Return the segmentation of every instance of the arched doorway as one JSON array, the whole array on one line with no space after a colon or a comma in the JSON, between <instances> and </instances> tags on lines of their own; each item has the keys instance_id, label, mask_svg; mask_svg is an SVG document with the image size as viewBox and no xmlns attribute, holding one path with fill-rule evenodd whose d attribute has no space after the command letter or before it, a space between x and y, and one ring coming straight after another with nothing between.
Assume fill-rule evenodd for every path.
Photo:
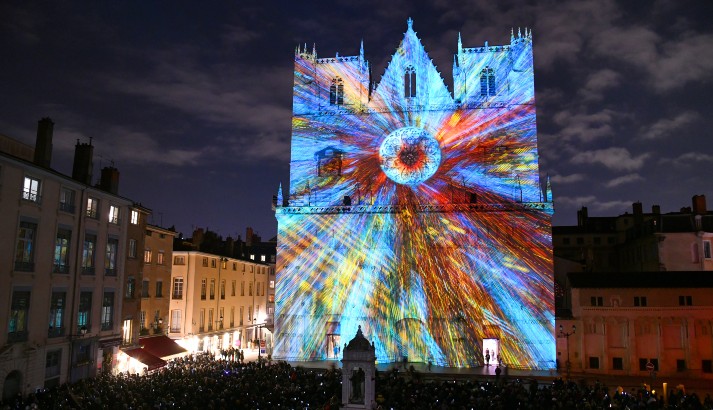
<instances>
[{"instance_id":1,"label":"arched doorway","mask_svg":"<svg viewBox=\"0 0 713 410\"><path fill-rule=\"evenodd\" d=\"M22 379L22 375L19 370L14 370L7 375L4 381L3 390L3 395L2 400L4 401L12 399L16 397L21 393Z\"/></svg>"},{"instance_id":2,"label":"arched doorway","mask_svg":"<svg viewBox=\"0 0 713 410\"><path fill-rule=\"evenodd\" d=\"M416 318L405 318L397 322L396 327L398 333L400 345L397 360L399 361L406 357L408 362L426 362L428 354L427 349L422 336L428 333L425 328L423 322Z\"/></svg>"}]
</instances>

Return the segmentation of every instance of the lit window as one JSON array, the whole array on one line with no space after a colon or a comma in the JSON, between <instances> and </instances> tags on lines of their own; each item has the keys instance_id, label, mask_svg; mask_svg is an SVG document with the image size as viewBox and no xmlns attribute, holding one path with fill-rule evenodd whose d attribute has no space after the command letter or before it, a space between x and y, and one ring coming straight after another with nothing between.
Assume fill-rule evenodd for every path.
<instances>
[{"instance_id":1,"label":"lit window","mask_svg":"<svg viewBox=\"0 0 713 410\"><path fill-rule=\"evenodd\" d=\"M14 291L12 297L8 329L8 342L15 342L26 341L28 336L28 321L30 302L30 291Z\"/></svg>"},{"instance_id":2,"label":"lit window","mask_svg":"<svg viewBox=\"0 0 713 410\"><path fill-rule=\"evenodd\" d=\"M150 249L146 249L144 253L144 263L151 263L152 259L152 252Z\"/></svg>"},{"instance_id":3,"label":"lit window","mask_svg":"<svg viewBox=\"0 0 713 410\"><path fill-rule=\"evenodd\" d=\"M105 266L105 274L109 276L116 276L117 268L116 262L117 264L118 243L118 239L114 238L109 238L106 245Z\"/></svg>"},{"instance_id":4,"label":"lit window","mask_svg":"<svg viewBox=\"0 0 713 410\"><path fill-rule=\"evenodd\" d=\"M56 337L64 335L64 314L66 306L66 292L57 291L52 293L51 303L50 308L48 337Z\"/></svg>"},{"instance_id":5,"label":"lit window","mask_svg":"<svg viewBox=\"0 0 713 410\"><path fill-rule=\"evenodd\" d=\"M55 244L55 248L53 272L60 273L68 273L69 269L69 248L71 241L71 231L69 230L60 228L57 232Z\"/></svg>"},{"instance_id":6,"label":"lit window","mask_svg":"<svg viewBox=\"0 0 713 410\"><path fill-rule=\"evenodd\" d=\"M128 299L132 299L134 298L136 282L135 278L133 276L129 276L127 279L126 290L125 297Z\"/></svg>"},{"instance_id":7,"label":"lit window","mask_svg":"<svg viewBox=\"0 0 713 410\"><path fill-rule=\"evenodd\" d=\"M344 105L344 92L343 87L344 87L342 78L336 77L332 81L330 88L330 99L329 101L330 105Z\"/></svg>"},{"instance_id":8,"label":"lit window","mask_svg":"<svg viewBox=\"0 0 713 410\"><path fill-rule=\"evenodd\" d=\"M40 180L30 177L25 177L24 181L23 192L23 199L33 202L39 203L41 198L40 195Z\"/></svg>"},{"instance_id":9,"label":"lit window","mask_svg":"<svg viewBox=\"0 0 713 410\"><path fill-rule=\"evenodd\" d=\"M83 251L82 258L82 273L87 274L93 275L95 272L95 260L96 246L97 240L96 235L90 234L85 234Z\"/></svg>"},{"instance_id":10,"label":"lit window","mask_svg":"<svg viewBox=\"0 0 713 410\"><path fill-rule=\"evenodd\" d=\"M86 213L87 217L94 218L96 219L98 217L99 201L99 200L95 198L89 197L87 200L87 204Z\"/></svg>"},{"instance_id":11,"label":"lit window","mask_svg":"<svg viewBox=\"0 0 713 410\"><path fill-rule=\"evenodd\" d=\"M492 68L487 67L482 70L481 75L481 89L480 96L495 96L495 77L494 72Z\"/></svg>"},{"instance_id":12,"label":"lit window","mask_svg":"<svg viewBox=\"0 0 713 410\"><path fill-rule=\"evenodd\" d=\"M120 223L119 222L119 208L115 206L111 205L110 204L109 213L109 223L116 224Z\"/></svg>"},{"instance_id":13,"label":"lit window","mask_svg":"<svg viewBox=\"0 0 713 410\"><path fill-rule=\"evenodd\" d=\"M265 255L261 255L261 261L264 262L266 261L266 257Z\"/></svg>"},{"instance_id":14,"label":"lit window","mask_svg":"<svg viewBox=\"0 0 713 410\"><path fill-rule=\"evenodd\" d=\"M411 66L406 68L404 75L404 94L405 98L411 98L416 97L417 90L416 85L416 74L415 69Z\"/></svg>"},{"instance_id":15,"label":"lit window","mask_svg":"<svg viewBox=\"0 0 713 410\"><path fill-rule=\"evenodd\" d=\"M174 278L173 283L173 287L172 298L175 299L182 299L183 293L183 279L184 278L180 277L178 278Z\"/></svg>"},{"instance_id":16,"label":"lit window","mask_svg":"<svg viewBox=\"0 0 713 410\"><path fill-rule=\"evenodd\" d=\"M132 210L131 213L131 217L130 221L132 225L138 225L139 221L139 212L135 210Z\"/></svg>"},{"instance_id":17,"label":"lit window","mask_svg":"<svg viewBox=\"0 0 713 410\"><path fill-rule=\"evenodd\" d=\"M38 224L26 221L21 221L19 227L17 244L15 258L15 270L22 271L34 271L34 267L35 243Z\"/></svg>"},{"instance_id":18,"label":"lit window","mask_svg":"<svg viewBox=\"0 0 713 410\"><path fill-rule=\"evenodd\" d=\"M77 321L78 328L83 328L88 329L90 326L91 311L92 299L92 291L83 291L80 293L80 297L78 313L78 323Z\"/></svg>"},{"instance_id":19,"label":"lit window","mask_svg":"<svg viewBox=\"0 0 713 410\"><path fill-rule=\"evenodd\" d=\"M272 279L269 283L269 285L270 289L274 289L275 285L275 281L273 280Z\"/></svg>"},{"instance_id":20,"label":"lit window","mask_svg":"<svg viewBox=\"0 0 713 410\"><path fill-rule=\"evenodd\" d=\"M176 309L171 311L171 315L170 332L175 333L179 333L181 330L181 316L182 318L181 310Z\"/></svg>"},{"instance_id":21,"label":"lit window","mask_svg":"<svg viewBox=\"0 0 713 410\"><path fill-rule=\"evenodd\" d=\"M164 264L164 251L158 251L157 258L157 264L162 265Z\"/></svg>"}]
</instances>

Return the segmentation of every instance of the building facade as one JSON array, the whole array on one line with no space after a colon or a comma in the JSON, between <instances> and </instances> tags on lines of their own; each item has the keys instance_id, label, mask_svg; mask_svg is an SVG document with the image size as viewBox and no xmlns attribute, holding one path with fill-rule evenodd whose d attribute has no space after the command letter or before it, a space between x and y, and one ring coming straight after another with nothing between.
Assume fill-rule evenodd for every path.
<instances>
[{"instance_id":1,"label":"building facade","mask_svg":"<svg viewBox=\"0 0 713 410\"><path fill-rule=\"evenodd\" d=\"M142 256L143 268L139 322L141 336L146 336L150 334L166 334L166 326L169 322L170 290L173 254L173 244L176 232L172 230L148 224L144 232L145 238Z\"/></svg>"},{"instance_id":2,"label":"building facade","mask_svg":"<svg viewBox=\"0 0 713 410\"><path fill-rule=\"evenodd\" d=\"M379 362L431 360L436 364L459 367L483 365L487 353L519 369L553 368L555 364L554 312L551 234L552 206L548 184L543 184L539 176L531 32L512 34L510 45L465 48L459 39L454 60L454 90L451 94L408 20L407 30L378 85L373 85L362 45L358 55L318 58L315 50L297 48L295 55L292 132L289 192L277 194L278 243L275 302L276 358L292 360L338 359L343 335L355 335L360 325L365 337L374 343Z\"/></svg>"},{"instance_id":3,"label":"building facade","mask_svg":"<svg viewBox=\"0 0 713 410\"><path fill-rule=\"evenodd\" d=\"M122 337L121 313L128 217L132 201L118 195L118 171L111 169L104 172L98 186L92 185L92 145L77 142L72 177L54 171L51 166L53 122L46 118L39 122L37 139L32 158L20 157L0 151L0 236L0 328L5 329L0 335L0 377L3 399L95 375L98 371L111 371ZM27 150L7 150L15 153Z\"/></svg>"},{"instance_id":4,"label":"building facade","mask_svg":"<svg viewBox=\"0 0 713 410\"><path fill-rule=\"evenodd\" d=\"M151 211L139 204L131 204L129 216L129 222L127 232L126 252L123 300L121 316L123 337L122 344L123 348L135 347L139 337L141 327L141 308L140 287L143 281L144 262L139 250L144 249L145 235L148 217Z\"/></svg>"},{"instance_id":5,"label":"building facade","mask_svg":"<svg viewBox=\"0 0 713 410\"><path fill-rule=\"evenodd\" d=\"M267 327L268 288L272 268L267 264L243 260L197 251L174 251L171 278L171 296L168 323L168 335L188 351L193 352L202 351L216 353L230 347L244 349L261 347L265 354L270 354L273 342L272 334Z\"/></svg>"},{"instance_id":6,"label":"building facade","mask_svg":"<svg viewBox=\"0 0 713 410\"><path fill-rule=\"evenodd\" d=\"M567 333L573 326L577 326L575 334L558 339L558 357L561 365L566 367L567 357L571 362L571 371L612 375L650 376L652 371L659 376L713 379L713 276L699 271L687 271L671 272L659 271L655 272L571 273L569 277L572 287L572 318L557 319Z\"/></svg>"},{"instance_id":7,"label":"building facade","mask_svg":"<svg viewBox=\"0 0 713 410\"><path fill-rule=\"evenodd\" d=\"M633 203L631 213L627 212L621 215L597 217L590 216L585 206L577 212L577 226L553 226L553 238L555 261L555 278L558 288L563 289L563 297L558 302L558 308L569 309L570 286L567 280L567 274L573 272L606 273L612 272L703 271L713 271L713 213L708 211L705 195L694 195L691 200L691 206L682 208L676 212L662 213L659 205L653 205L650 212L644 212L641 202Z\"/></svg>"}]
</instances>

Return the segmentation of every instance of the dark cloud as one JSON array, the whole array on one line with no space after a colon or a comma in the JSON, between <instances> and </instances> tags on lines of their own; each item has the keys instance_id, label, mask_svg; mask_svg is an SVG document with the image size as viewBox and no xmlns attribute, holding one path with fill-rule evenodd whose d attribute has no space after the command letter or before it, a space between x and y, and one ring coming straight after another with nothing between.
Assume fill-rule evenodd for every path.
<instances>
[{"instance_id":1,"label":"dark cloud","mask_svg":"<svg viewBox=\"0 0 713 410\"><path fill-rule=\"evenodd\" d=\"M0 43L6 63L0 66L0 76L5 79L0 104L0 132L33 144L37 119L50 115L55 121L56 169L69 173L75 140L93 138L99 163L114 161L122 172L122 193L161 212L164 224L178 226L183 232L202 225L234 234L250 224L265 236L274 235L276 224L268 204L280 181L287 190L290 149L293 53L298 44L316 47L319 56L356 55L362 39L375 81L379 80L406 30L406 18L414 18L414 27L448 87L452 89L452 65L459 32L465 47L509 43L511 30L533 29L540 163L542 174L551 174L556 206L555 223L572 223L578 206L590 206L590 212L614 213L627 211L634 199L661 204L664 211L678 209L694 193L713 194L704 175L713 175L713 107L709 102L713 89L713 2L594 0L534 1L438 0L426 2L364 0L357 3L347 0L273 3L255 0L201 4L178 1L168 6L150 3L44 4L11 0L0 5Z\"/></svg>"}]
</instances>

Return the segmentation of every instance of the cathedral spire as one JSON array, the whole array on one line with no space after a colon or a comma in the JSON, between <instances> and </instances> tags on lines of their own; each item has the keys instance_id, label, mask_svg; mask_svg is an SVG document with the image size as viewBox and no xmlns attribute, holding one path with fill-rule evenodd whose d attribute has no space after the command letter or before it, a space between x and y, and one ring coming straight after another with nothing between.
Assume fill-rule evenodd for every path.
<instances>
[{"instance_id":1,"label":"cathedral spire","mask_svg":"<svg viewBox=\"0 0 713 410\"><path fill-rule=\"evenodd\" d=\"M409 17L407 20L407 30L409 31L413 31L413 20Z\"/></svg>"},{"instance_id":2,"label":"cathedral spire","mask_svg":"<svg viewBox=\"0 0 713 410\"><path fill-rule=\"evenodd\" d=\"M282 185L280 181L278 188L276 206L279 207L283 205L283 196Z\"/></svg>"},{"instance_id":3,"label":"cathedral spire","mask_svg":"<svg viewBox=\"0 0 713 410\"><path fill-rule=\"evenodd\" d=\"M458 36L458 55L459 63L462 57L463 48L462 45L461 33L459 31Z\"/></svg>"}]
</instances>

